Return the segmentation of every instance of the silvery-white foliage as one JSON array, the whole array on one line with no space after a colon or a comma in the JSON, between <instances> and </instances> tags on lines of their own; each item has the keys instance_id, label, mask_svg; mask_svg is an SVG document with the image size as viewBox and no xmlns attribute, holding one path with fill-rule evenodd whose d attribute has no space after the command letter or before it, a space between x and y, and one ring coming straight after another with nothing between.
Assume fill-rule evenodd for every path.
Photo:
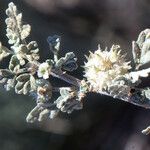
<instances>
[{"instance_id":1,"label":"silvery-white foliage","mask_svg":"<svg viewBox=\"0 0 150 150\"><path fill-rule=\"evenodd\" d=\"M49 42L50 50L55 54L57 54L60 49L60 47L61 37L57 35L53 35L55 36L49 36L47 39L48 44Z\"/></svg>"},{"instance_id":2,"label":"silvery-white foliage","mask_svg":"<svg viewBox=\"0 0 150 150\"><path fill-rule=\"evenodd\" d=\"M56 107L61 111L63 112L72 113L73 110L77 110L82 109L82 104L78 99L76 93L77 95L76 91L74 91L71 89L65 88L61 88L60 91L61 96L59 97L58 98L55 102L56 103Z\"/></svg>"},{"instance_id":3,"label":"silvery-white foliage","mask_svg":"<svg viewBox=\"0 0 150 150\"><path fill-rule=\"evenodd\" d=\"M132 46L132 50L134 61L136 66L138 67L150 62L150 29L146 29L140 33L138 37L137 41L133 41Z\"/></svg>"},{"instance_id":4,"label":"silvery-white foliage","mask_svg":"<svg viewBox=\"0 0 150 150\"><path fill-rule=\"evenodd\" d=\"M20 43L26 38L29 36L31 28L30 25L27 24L25 25L22 24L22 13L18 13L17 7L11 2L10 4L9 2L8 9L6 9L6 14L8 17L5 21L7 26L7 30L6 28L7 33L6 36L7 36L9 40L9 44L14 44L16 45Z\"/></svg>"},{"instance_id":5,"label":"silvery-white foliage","mask_svg":"<svg viewBox=\"0 0 150 150\"><path fill-rule=\"evenodd\" d=\"M6 30L9 44L11 45L9 49L4 46L0 43L0 61L10 56L8 67L0 69L0 81L4 86L6 90L15 89L16 94L33 95L35 100L36 105L26 117L27 122L41 121L48 118L52 119L58 115L61 112L71 113L75 110L79 110L83 108L83 99L88 92L94 92L110 96L146 108L150 108L150 90L148 87L138 88L139 84L142 82L141 77L149 77L150 68L140 70L140 67L150 62L150 29L146 29L139 34L137 41L132 41L132 50L134 66L131 68L130 61L126 60L125 55L121 53L121 49L119 45L114 45L109 49L102 50L99 46L95 52L90 52L89 56L86 56L87 60L84 66L84 79L80 80L68 74L67 71L73 71L77 69L77 59L73 51L66 53L64 57L59 57L60 43L61 39L59 35L49 36L47 40L51 51L53 55L53 59L49 58L43 62L40 62L39 49L36 41L27 41L27 37L30 35L31 27L29 24L23 24L22 17L22 13L18 13L17 7L11 2L6 10L7 17L5 21L7 26ZM68 83L69 87L55 87L51 81L52 76L58 78ZM150 133L149 127L142 132L146 134ZM58 92L58 97L56 100L52 92Z\"/></svg>"},{"instance_id":6,"label":"silvery-white foliage","mask_svg":"<svg viewBox=\"0 0 150 150\"><path fill-rule=\"evenodd\" d=\"M76 59L75 54L72 52L67 52L69 53L66 53L65 57L62 57L56 62L55 67L59 69L60 68L61 68L68 71L72 71L77 69L77 62L76 64L77 58Z\"/></svg>"},{"instance_id":7,"label":"silvery-white foliage","mask_svg":"<svg viewBox=\"0 0 150 150\"><path fill-rule=\"evenodd\" d=\"M11 51L7 48L4 46L3 47L1 41L0 43L0 61L4 59L2 58L8 57L6 56L10 55Z\"/></svg>"}]
</instances>

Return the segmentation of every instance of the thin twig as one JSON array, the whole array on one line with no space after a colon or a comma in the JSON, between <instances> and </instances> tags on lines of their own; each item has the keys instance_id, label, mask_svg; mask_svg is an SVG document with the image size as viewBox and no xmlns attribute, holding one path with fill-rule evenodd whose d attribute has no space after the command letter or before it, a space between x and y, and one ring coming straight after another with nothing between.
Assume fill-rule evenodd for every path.
<instances>
[{"instance_id":1,"label":"thin twig","mask_svg":"<svg viewBox=\"0 0 150 150\"><path fill-rule=\"evenodd\" d=\"M80 87L80 83L82 81L72 76L67 74L66 72L58 71L53 70L51 73L51 75L64 81L75 86Z\"/></svg>"},{"instance_id":2,"label":"thin twig","mask_svg":"<svg viewBox=\"0 0 150 150\"><path fill-rule=\"evenodd\" d=\"M121 95L115 95L115 96L108 93L109 92L102 91L97 93L107 96L108 96L119 99L120 100L130 103L134 105L142 107L146 109L150 109L150 100L145 97L143 96L145 95L140 94L142 95L134 94L136 95L131 95L128 93ZM137 90L138 91L143 90L141 89L135 88L135 94Z\"/></svg>"},{"instance_id":3,"label":"thin twig","mask_svg":"<svg viewBox=\"0 0 150 150\"><path fill-rule=\"evenodd\" d=\"M120 94L113 96L115 95L109 94L109 93L105 91L100 91L102 92L97 92L103 95L109 96L115 98L119 99L121 100L135 105L138 106L148 109L150 109L150 101L145 97L142 95L130 95L129 93L125 93L122 95L118 95ZM54 72L54 71L50 74L53 76L61 79L67 82L68 83L69 83L78 87L80 86L81 80L78 79L72 76L67 74L68 73L58 72ZM136 92L137 91L141 91L142 89L135 88L134 91L135 89L135 94ZM96 91L89 90L89 92L94 92Z\"/></svg>"},{"instance_id":4,"label":"thin twig","mask_svg":"<svg viewBox=\"0 0 150 150\"><path fill-rule=\"evenodd\" d=\"M70 90L72 88L70 87L52 87L52 91L55 92L60 92L61 88L64 88L62 89L66 88Z\"/></svg>"}]
</instances>

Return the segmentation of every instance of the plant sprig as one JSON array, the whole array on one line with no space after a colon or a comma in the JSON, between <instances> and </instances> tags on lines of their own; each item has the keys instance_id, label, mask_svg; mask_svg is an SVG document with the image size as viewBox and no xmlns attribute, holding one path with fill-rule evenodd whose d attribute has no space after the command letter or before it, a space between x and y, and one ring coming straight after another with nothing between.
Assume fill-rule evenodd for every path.
<instances>
[{"instance_id":1,"label":"plant sprig","mask_svg":"<svg viewBox=\"0 0 150 150\"><path fill-rule=\"evenodd\" d=\"M7 26L6 35L8 38L8 43L11 45L9 49L4 46L0 43L0 61L1 61L8 56L11 56L9 62L8 67L4 69L0 69L0 83L3 84L6 90L15 89L16 94L33 95L36 97L36 106L31 111L26 118L27 122L41 121L48 118L52 119L58 115L61 112L71 113L75 110L79 110L83 108L83 98L90 92L94 92L109 96L146 108L150 109L150 91L149 87L141 88L138 87L141 81L141 77L149 77L150 68L141 69L143 66L150 62L150 29L147 29L141 32L137 40L132 42L133 66L130 65L130 61L126 61L125 55L121 54L121 49L119 45L114 45L109 49L102 50L99 46L95 52L90 52L89 56L86 56L87 60L84 66L84 78L81 80L68 74L68 73L76 70L78 66L77 63L77 58L73 52L68 52L61 58L59 54L60 48L61 37L57 35L47 37L47 39L50 49L53 55L53 59L49 58L40 64L39 60L40 58L39 53L39 49L36 41L30 41L29 43L27 39L30 34L31 28L30 24L23 24L22 17L22 13L18 13L17 7L11 2L6 10L7 19L5 21ZM52 76L71 84L69 87L54 87L49 78ZM60 94L57 99L53 99L53 93L56 92ZM145 134L150 133L150 129L149 127L141 132Z\"/></svg>"}]
</instances>

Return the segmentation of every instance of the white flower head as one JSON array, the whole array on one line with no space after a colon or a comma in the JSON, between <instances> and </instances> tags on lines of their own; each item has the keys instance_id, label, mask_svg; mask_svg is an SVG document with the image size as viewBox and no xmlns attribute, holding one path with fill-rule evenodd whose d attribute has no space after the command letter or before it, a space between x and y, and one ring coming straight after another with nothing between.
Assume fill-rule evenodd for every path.
<instances>
[{"instance_id":1,"label":"white flower head","mask_svg":"<svg viewBox=\"0 0 150 150\"><path fill-rule=\"evenodd\" d=\"M87 80L95 91L101 91L106 88L109 87L114 79L118 77L126 74L131 67L129 64L131 62L126 62L125 59L125 55L121 55L120 52L121 52L120 47L119 45L113 45L110 50L111 51L104 50L106 51L101 51L101 49L100 48L93 53L91 51L89 57L87 57L87 61L88 60L85 64L84 69L85 67L85 75L84 75L87 79Z\"/></svg>"},{"instance_id":2,"label":"white flower head","mask_svg":"<svg viewBox=\"0 0 150 150\"><path fill-rule=\"evenodd\" d=\"M38 69L38 72L37 73L38 77L43 77L44 79L48 79L49 77L49 75L51 70L51 66L46 62L45 62L41 64L40 65Z\"/></svg>"}]
</instances>

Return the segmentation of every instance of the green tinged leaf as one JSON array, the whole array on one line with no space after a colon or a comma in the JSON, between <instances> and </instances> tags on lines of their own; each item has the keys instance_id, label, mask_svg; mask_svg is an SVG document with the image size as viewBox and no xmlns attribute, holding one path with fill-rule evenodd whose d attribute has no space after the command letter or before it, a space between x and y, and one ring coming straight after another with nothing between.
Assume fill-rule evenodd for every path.
<instances>
[{"instance_id":1,"label":"green tinged leaf","mask_svg":"<svg viewBox=\"0 0 150 150\"><path fill-rule=\"evenodd\" d=\"M0 41L0 61L4 59L2 58L4 58L11 54L11 51L7 48L4 46L3 47Z\"/></svg>"},{"instance_id":2,"label":"green tinged leaf","mask_svg":"<svg viewBox=\"0 0 150 150\"><path fill-rule=\"evenodd\" d=\"M29 80L30 78L30 74L26 73L20 75L15 79L20 82L25 82Z\"/></svg>"},{"instance_id":3,"label":"green tinged leaf","mask_svg":"<svg viewBox=\"0 0 150 150\"><path fill-rule=\"evenodd\" d=\"M0 76L2 76L4 78L13 78L14 77L14 73L10 71L7 69L0 69Z\"/></svg>"},{"instance_id":4,"label":"green tinged leaf","mask_svg":"<svg viewBox=\"0 0 150 150\"><path fill-rule=\"evenodd\" d=\"M29 24L25 24L27 25L23 25L22 27L21 36L22 41L23 40L29 36L30 35L31 27Z\"/></svg>"},{"instance_id":5,"label":"green tinged leaf","mask_svg":"<svg viewBox=\"0 0 150 150\"><path fill-rule=\"evenodd\" d=\"M145 88L142 92L145 97L150 100L150 89L148 87L146 90Z\"/></svg>"},{"instance_id":6,"label":"green tinged leaf","mask_svg":"<svg viewBox=\"0 0 150 150\"><path fill-rule=\"evenodd\" d=\"M76 69L77 69L77 62L76 64L77 58L74 56L76 55L72 52L70 52L66 54L65 57L60 58L56 63L55 67L60 69L61 68L68 71L72 71Z\"/></svg>"},{"instance_id":7,"label":"green tinged leaf","mask_svg":"<svg viewBox=\"0 0 150 150\"><path fill-rule=\"evenodd\" d=\"M61 88L60 91L61 97L60 95L54 103L56 104L56 106L60 111L70 113L74 110L77 110L82 109L83 105L82 107L82 102L78 100L78 99L77 95L74 95L73 97L72 92L74 91L72 91L67 88Z\"/></svg>"},{"instance_id":8,"label":"green tinged leaf","mask_svg":"<svg viewBox=\"0 0 150 150\"><path fill-rule=\"evenodd\" d=\"M21 82L18 81L15 87L15 92L18 94L23 94L23 88L24 84L25 83Z\"/></svg>"},{"instance_id":9,"label":"green tinged leaf","mask_svg":"<svg viewBox=\"0 0 150 150\"><path fill-rule=\"evenodd\" d=\"M6 14L8 17L5 22L7 26L7 31L6 29L7 33L6 36L7 36L9 40L9 44L13 44L13 45L17 44L21 44L19 43L25 39L25 38L29 36L31 28L30 25L26 24L25 26L22 22L23 22L22 19L22 13L18 13L17 7L15 6L13 2L11 2L12 3L9 3L7 11L6 9Z\"/></svg>"},{"instance_id":10,"label":"green tinged leaf","mask_svg":"<svg viewBox=\"0 0 150 150\"><path fill-rule=\"evenodd\" d=\"M42 121L46 119L46 117L47 119L50 114L50 110L48 109L44 109L44 110L40 112L38 119L38 121Z\"/></svg>"},{"instance_id":11,"label":"green tinged leaf","mask_svg":"<svg viewBox=\"0 0 150 150\"><path fill-rule=\"evenodd\" d=\"M1 42L0 45L0 53L3 51L10 54L11 53L13 53L6 47L1 45Z\"/></svg>"},{"instance_id":12,"label":"green tinged leaf","mask_svg":"<svg viewBox=\"0 0 150 150\"><path fill-rule=\"evenodd\" d=\"M50 113L49 118L51 119L55 119L53 118L57 117L58 114L60 110L51 110Z\"/></svg>"},{"instance_id":13,"label":"green tinged leaf","mask_svg":"<svg viewBox=\"0 0 150 150\"><path fill-rule=\"evenodd\" d=\"M147 29L145 30L140 33L136 42L134 41L133 40L132 47L132 52L134 61L136 68L140 68L139 67L146 64L150 62L150 29Z\"/></svg>"},{"instance_id":14,"label":"green tinged leaf","mask_svg":"<svg viewBox=\"0 0 150 150\"><path fill-rule=\"evenodd\" d=\"M140 49L141 49L145 40L146 36L145 31L142 31L139 35L137 41L136 42L138 45Z\"/></svg>"},{"instance_id":15,"label":"green tinged leaf","mask_svg":"<svg viewBox=\"0 0 150 150\"><path fill-rule=\"evenodd\" d=\"M69 90L65 88L61 88L60 91L61 96L64 97L68 97L70 94Z\"/></svg>"},{"instance_id":16,"label":"green tinged leaf","mask_svg":"<svg viewBox=\"0 0 150 150\"><path fill-rule=\"evenodd\" d=\"M7 69L0 69L0 83L2 83L7 91L8 91L12 88L14 88L15 82L15 74L9 70Z\"/></svg>"},{"instance_id":17,"label":"green tinged leaf","mask_svg":"<svg viewBox=\"0 0 150 150\"><path fill-rule=\"evenodd\" d=\"M141 50L138 45L134 40L132 43L132 51L134 62L135 64L139 64L140 60Z\"/></svg>"},{"instance_id":18,"label":"green tinged leaf","mask_svg":"<svg viewBox=\"0 0 150 150\"><path fill-rule=\"evenodd\" d=\"M26 121L32 123L36 121L42 121L48 118L48 117L52 119L53 118L57 116L55 115L58 115L59 110L53 110L39 106L36 106L28 115L26 118Z\"/></svg>"},{"instance_id":19,"label":"green tinged leaf","mask_svg":"<svg viewBox=\"0 0 150 150\"><path fill-rule=\"evenodd\" d=\"M31 90L30 85L30 81L28 81L24 84L23 89L23 93L24 95L29 94L27 93Z\"/></svg>"},{"instance_id":20,"label":"green tinged leaf","mask_svg":"<svg viewBox=\"0 0 150 150\"><path fill-rule=\"evenodd\" d=\"M48 44L49 42L50 50L55 54L57 54L60 48L60 43L61 39L60 36L56 35L52 36L49 36L47 39Z\"/></svg>"},{"instance_id":21,"label":"green tinged leaf","mask_svg":"<svg viewBox=\"0 0 150 150\"><path fill-rule=\"evenodd\" d=\"M20 63L16 55L13 55L11 58L9 65L9 69L13 72L17 73L20 68Z\"/></svg>"},{"instance_id":22,"label":"green tinged leaf","mask_svg":"<svg viewBox=\"0 0 150 150\"><path fill-rule=\"evenodd\" d=\"M31 91L35 91L36 89L36 81L33 75L30 75L30 89Z\"/></svg>"},{"instance_id":23,"label":"green tinged leaf","mask_svg":"<svg viewBox=\"0 0 150 150\"><path fill-rule=\"evenodd\" d=\"M28 114L27 118L26 116L26 121L32 123L38 119L39 113L41 112L41 108L43 110L41 107L37 106Z\"/></svg>"},{"instance_id":24,"label":"green tinged leaf","mask_svg":"<svg viewBox=\"0 0 150 150\"><path fill-rule=\"evenodd\" d=\"M35 78L31 75L27 73L26 73L19 75L16 79L17 83L15 87L15 92L19 94L24 94L25 95L32 91L35 91L36 89L36 83Z\"/></svg>"},{"instance_id":25,"label":"green tinged leaf","mask_svg":"<svg viewBox=\"0 0 150 150\"><path fill-rule=\"evenodd\" d=\"M15 77L12 79L8 79L4 87L6 87L4 88L8 91L14 88L16 80L15 81Z\"/></svg>"}]
</instances>

